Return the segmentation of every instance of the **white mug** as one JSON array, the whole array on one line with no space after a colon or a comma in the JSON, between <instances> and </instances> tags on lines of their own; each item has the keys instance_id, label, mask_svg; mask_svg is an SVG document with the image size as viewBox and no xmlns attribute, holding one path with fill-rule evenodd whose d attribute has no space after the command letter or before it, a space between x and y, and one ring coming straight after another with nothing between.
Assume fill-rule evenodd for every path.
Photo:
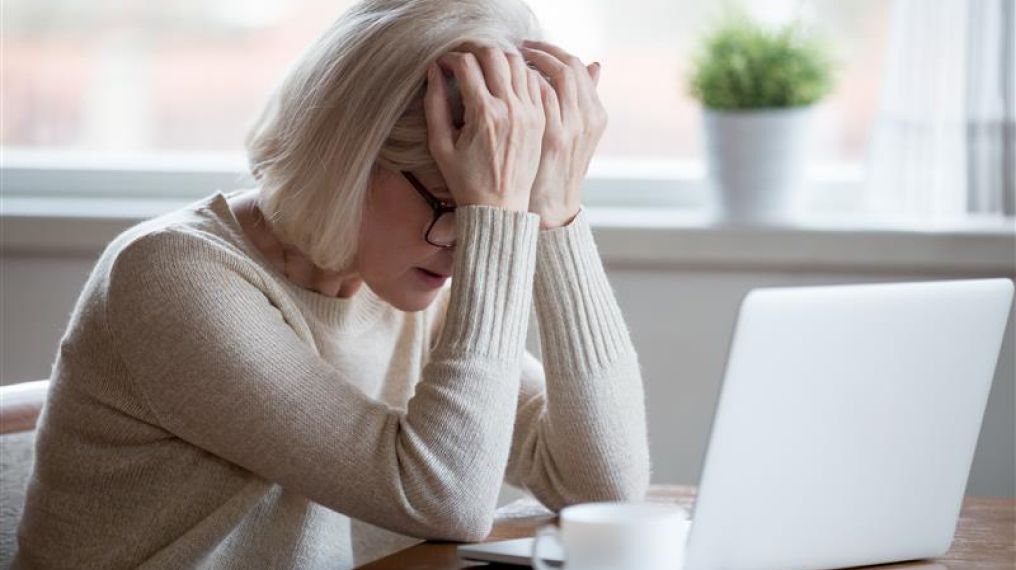
<instances>
[{"instance_id":1,"label":"white mug","mask_svg":"<svg viewBox=\"0 0 1016 570\"><path fill-rule=\"evenodd\" d=\"M684 550L690 522L687 511L678 505L662 503L605 502L572 505L561 510L559 517L560 528L550 525L539 528L533 544L532 563L535 570L550 570L540 556L540 545L545 538L552 537L561 543L565 556L565 570L678 570L683 566Z\"/></svg>"}]
</instances>

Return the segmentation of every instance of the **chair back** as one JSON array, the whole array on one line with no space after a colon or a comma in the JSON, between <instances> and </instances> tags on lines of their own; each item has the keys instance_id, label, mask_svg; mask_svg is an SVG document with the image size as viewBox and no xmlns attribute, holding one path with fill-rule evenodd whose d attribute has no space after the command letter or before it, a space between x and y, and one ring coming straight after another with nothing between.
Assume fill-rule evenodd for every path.
<instances>
[{"instance_id":1,"label":"chair back","mask_svg":"<svg viewBox=\"0 0 1016 570\"><path fill-rule=\"evenodd\" d=\"M49 380L40 380L4 386L0 386L0 568L8 568L17 549L17 530L23 510L27 486L34 462L35 438L35 427L45 402L49 386Z\"/></svg>"},{"instance_id":2,"label":"chair back","mask_svg":"<svg viewBox=\"0 0 1016 570\"><path fill-rule=\"evenodd\" d=\"M33 430L44 405L50 381L46 380L39 380L3 386L0 386L0 435Z\"/></svg>"}]
</instances>

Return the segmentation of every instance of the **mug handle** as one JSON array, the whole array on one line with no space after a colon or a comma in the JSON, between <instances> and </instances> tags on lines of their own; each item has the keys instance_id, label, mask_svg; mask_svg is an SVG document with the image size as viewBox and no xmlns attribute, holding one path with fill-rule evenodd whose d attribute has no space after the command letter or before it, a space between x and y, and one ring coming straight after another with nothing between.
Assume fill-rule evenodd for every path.
<instances>
[{"instance_id":1,"label":"mug handle","mask_svg":"<svg viewBox=\"0 0 1016 570\"><path fill-rule=\"evenodd\" d=\"M546 537L551 537L561 545L560 531L555 525L545 525L537 530L534 539L532 551L532 563L534 570L558 570L558 568L545 564L539 552L541 541Z\"/></svg>"}]
</instances>

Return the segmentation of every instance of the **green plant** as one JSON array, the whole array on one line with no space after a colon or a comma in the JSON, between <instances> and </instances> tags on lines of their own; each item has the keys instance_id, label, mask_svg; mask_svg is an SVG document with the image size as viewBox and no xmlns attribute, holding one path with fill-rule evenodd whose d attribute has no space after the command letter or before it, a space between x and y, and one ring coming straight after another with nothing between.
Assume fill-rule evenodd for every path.
<instances>
[{"instance_id":1,"label":"green plant","mask_svg":"<svg viewBox=\"0 0 1016 570\"><path fill-rule=\"evenodd\" d=\"M701 50L695 55L689 81L691 94L709 108L727 110L801 106L813 103L825 96L832 88L831 61L824 42L815 36L804 32L798 24L790 24L778 29L768 30L745 15L727 15L725 20L703 39Z\"/></svg>"}]
</instances>

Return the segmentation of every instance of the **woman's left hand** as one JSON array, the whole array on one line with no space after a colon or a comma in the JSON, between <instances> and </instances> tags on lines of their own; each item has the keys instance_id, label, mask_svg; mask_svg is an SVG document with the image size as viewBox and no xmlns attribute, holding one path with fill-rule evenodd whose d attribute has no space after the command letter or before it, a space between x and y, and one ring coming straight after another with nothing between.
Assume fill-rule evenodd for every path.
<instances>
[{"instance_id":1,"label":"woman's left hand","mask_svg":"<svg viewBox=\"0 0 1016 570\"><path fill-rule=\"evenodd\" d=\"M581 189L589 164L607 124L607 116L596 91L600 69L598 61L586 67L577 57L550 43L526 40L521 48L522 55L541 73L541 91L546 119L540 164L531 194L529 211L541 215L541 228L547 229L567 225L578 213L581 207Z\"/></svg>"}]
</instances>

